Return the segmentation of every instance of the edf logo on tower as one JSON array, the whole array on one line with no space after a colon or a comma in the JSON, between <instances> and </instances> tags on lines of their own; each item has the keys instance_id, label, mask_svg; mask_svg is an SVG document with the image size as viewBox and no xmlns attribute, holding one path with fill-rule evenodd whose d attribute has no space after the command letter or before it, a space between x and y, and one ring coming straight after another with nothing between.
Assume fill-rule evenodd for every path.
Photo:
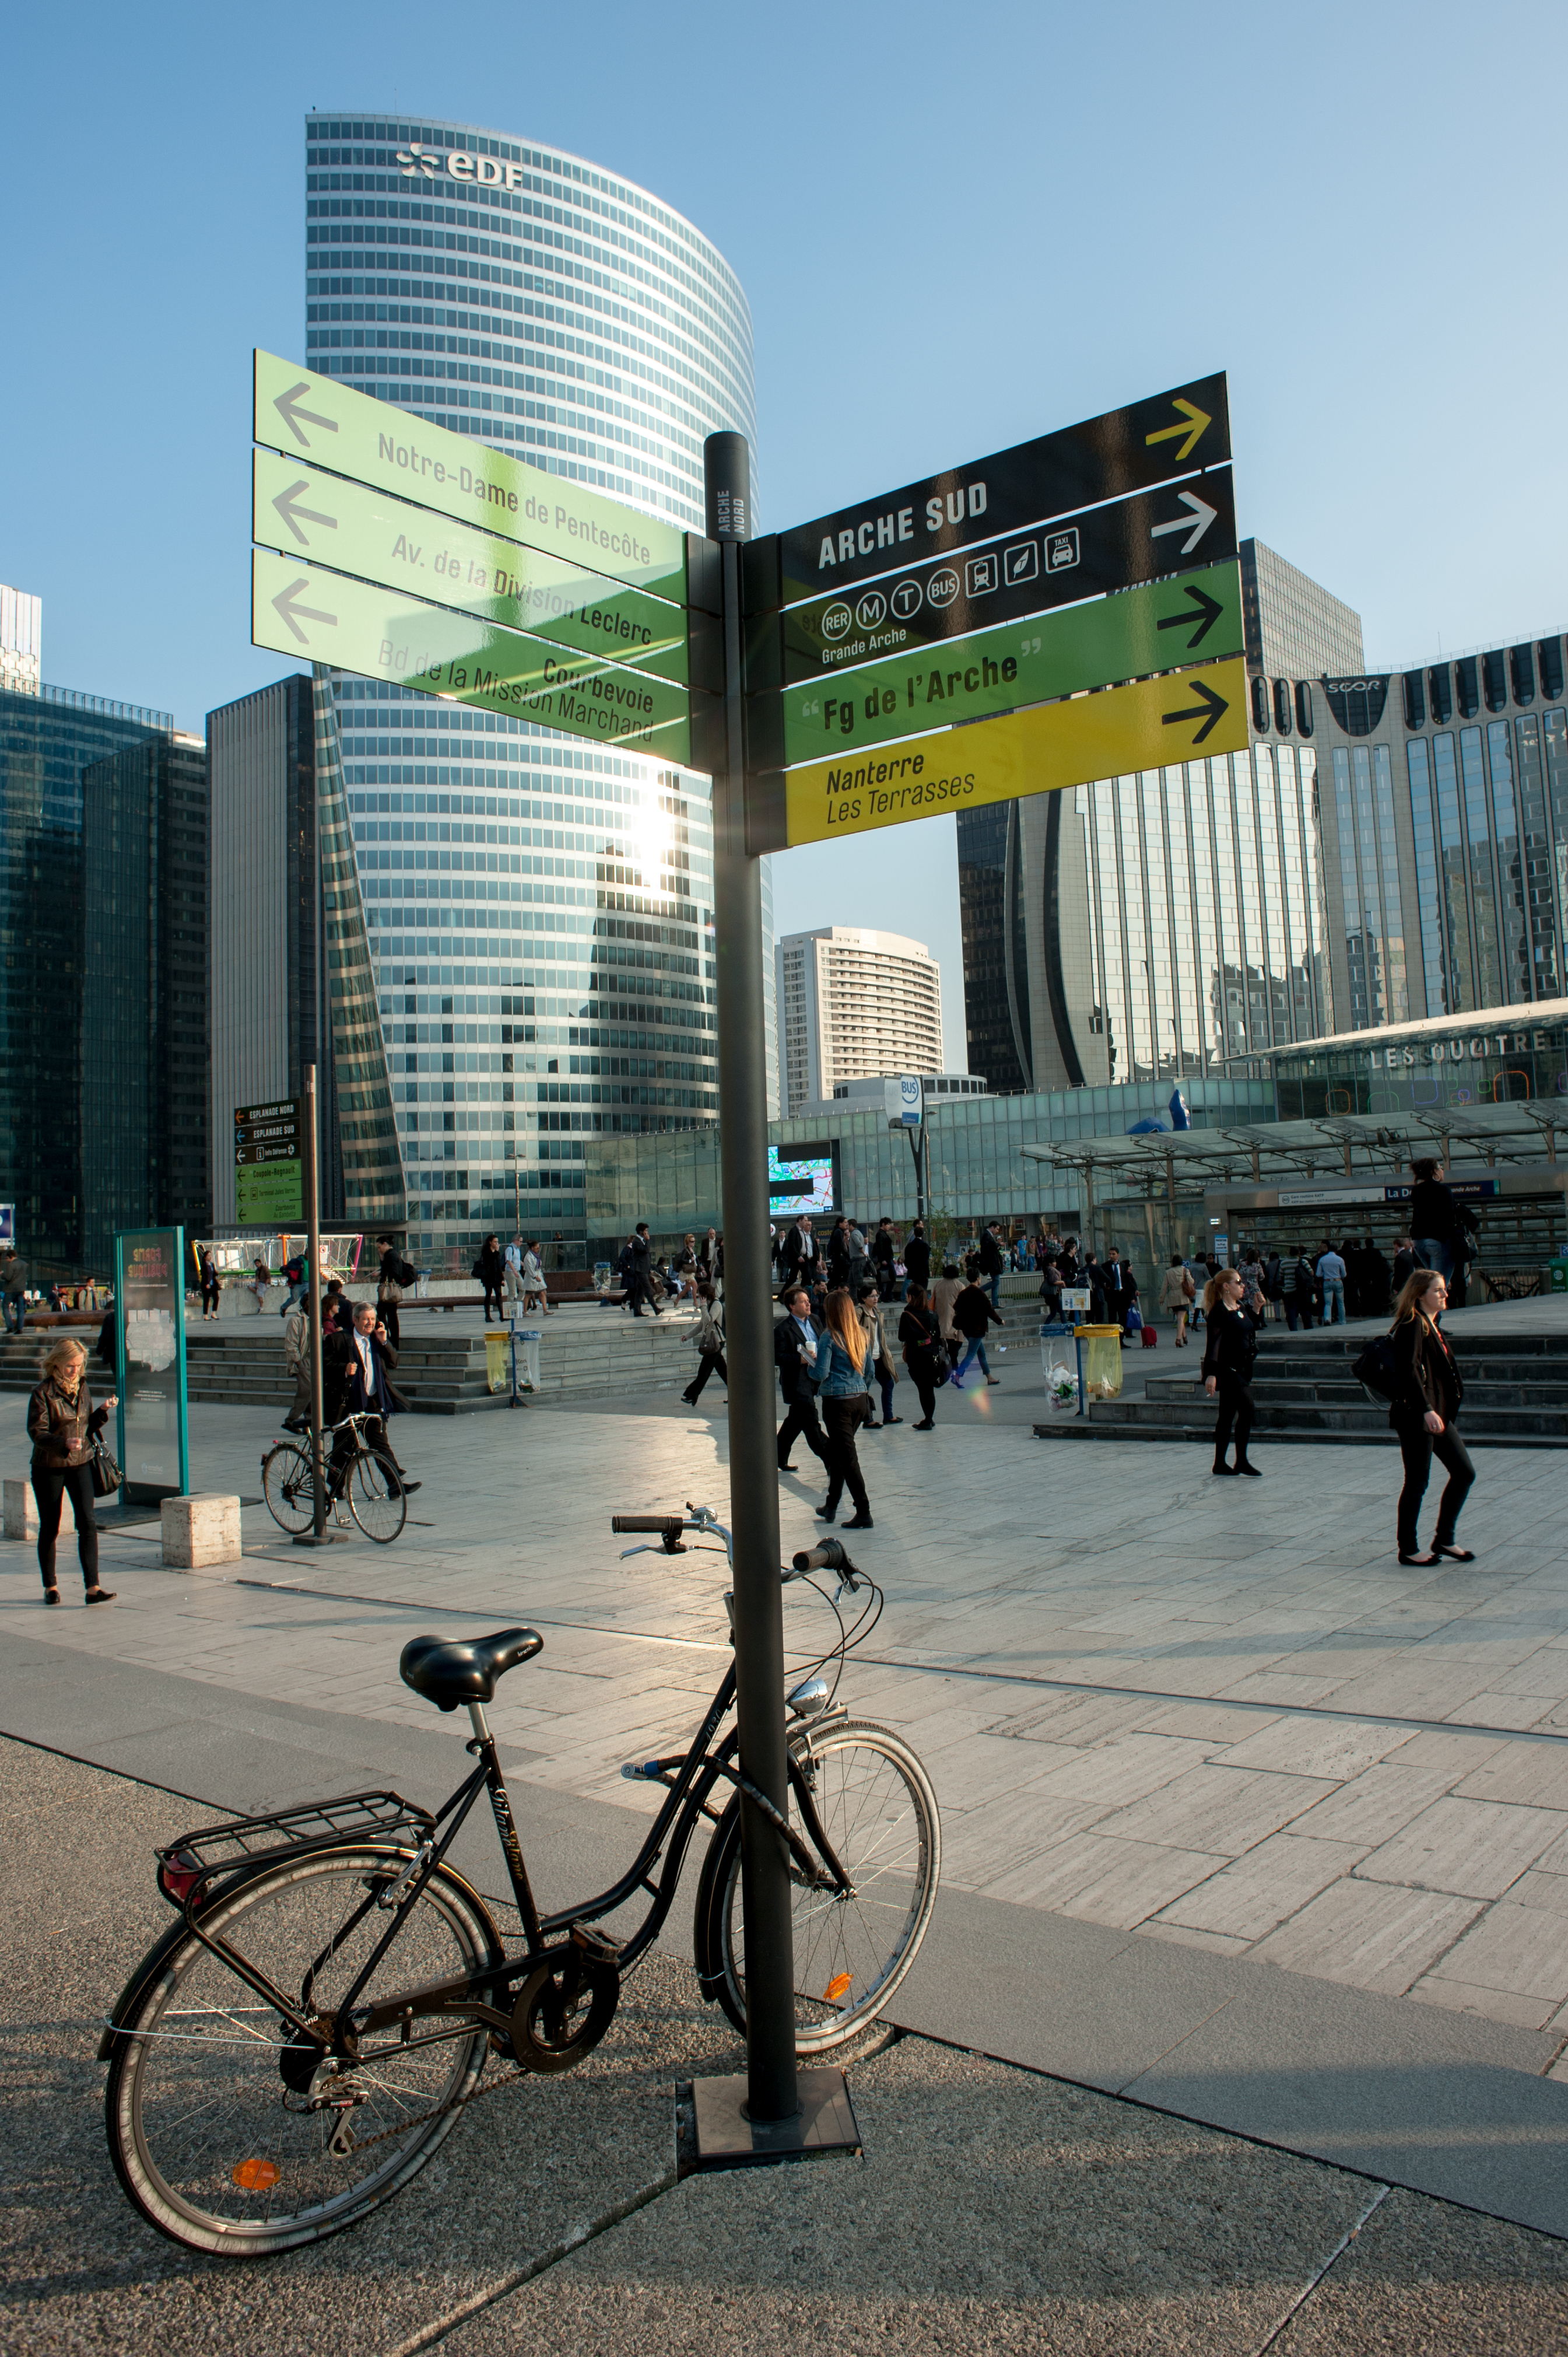
<instances>
[{"instance_id":1,"label":"edf logo on tower","mask_svg":"<svg viewBox=\"0 0 1568 2357\"><path fill-rule=\"evenodd\" d=\"M909 505L884 514L864 517L855 523L822 537L818 564L819 572L915 540L914 508ZM985 513L988 489L982 479L927 499L925 505L925 530L932 535Z\"/></svg>"}]
</instances>

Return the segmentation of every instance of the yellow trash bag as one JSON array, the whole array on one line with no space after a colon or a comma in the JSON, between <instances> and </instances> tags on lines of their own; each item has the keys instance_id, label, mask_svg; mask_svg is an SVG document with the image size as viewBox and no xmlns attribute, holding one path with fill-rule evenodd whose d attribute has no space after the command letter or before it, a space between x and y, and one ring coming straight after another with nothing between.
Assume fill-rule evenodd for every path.
<instances>
[{"instance_id":1,"label":"yellow trash bag","mask_svg":"<svg viewBox=\"0 0 1568 2357\"><path fill-rule=\"evenodd\" d=\"M1113 1325L1080 1325L1074 1327L1075 1337L1083 1343L1085 1400L1105 1400L1120 1396L1122 1385L1122 1362L1120 1328Z\"/></svg>"}]
</instances>

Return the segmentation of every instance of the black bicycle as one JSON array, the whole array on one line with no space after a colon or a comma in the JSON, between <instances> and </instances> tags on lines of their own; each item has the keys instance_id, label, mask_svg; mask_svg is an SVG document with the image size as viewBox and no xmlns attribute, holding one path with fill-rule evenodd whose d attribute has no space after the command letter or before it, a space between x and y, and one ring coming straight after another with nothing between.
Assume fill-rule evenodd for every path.
<instances>
[{"instance_id":1,"label":"black bicycle","mask_svg":"<svg viewBox=\"0 0 1568 2357\"><path fill-rule=\"evenodd\" d=\"M389 1453L367 1440L364 1429L370 1412L360 1412L324 1428L323 1442L347 1432L352 1437L348 1450L335 1453L327 1469L328 1501L341 1522L349 1514L365 1536L379 1544L391 1544L405 1526L407 1505L403 1481ZM263 1456L262 1466L263 1496L276 1523L291 1536L311 1530L314 1519L314 1482L308 1445L281 1440Z\"/></svg>"},{"instance_id":2,"label":"black bicycle","mask_svg":"<svg viewBox=\"0 0 1568 2357\"><path fill-rule=\"evenodd\" d=\"M152 2225L188 2248L255 2257L317 2240L360 2220L408 2181L442 2145L467 2103L528 2075L568 2070L596 2046L615 2016L620 1986L665 1922L698 1821L713 1828L697 1886L693 1935L699 1986L744 2031L746 1980L740 1890L742 1792L778 1827L793 1885L798 2051L818 2057L844 2046L875 2021L909 1969L930 1921L940 1867L936 1797L916 1754L891 1730L850 1717L835 1697L844 1658L875 1626L883 1593L832 1539L796 1558L784 1581L807 1580L832 1609L838 1635L788 1694L789 1810L784 1816L740 1773L732 1665L683 1752L623 1767L623 1776L663 1785L667 1793L629 1867L608 1890L542 1917L533 1896L485 1708L500 1676L542 1650L537 1631L519 1627L467 1641L415 1637L400 1657L403 1681L444 1711L469 1710L476 1767L435 1813L381 1791L194 1830L157 1852L159 1889L179 1917L133 1972L102 2038L110 2151L124 2190ZM487 1903L446 1857L480 1792L488 1792L521 1927L522 1945L510 1953ZM669 1556L731 1541L709 1508L613 1518L615 1531L654 1534ZM641 1893L650 1900L642 1921L622 1939L597 1927ZM480 2087L490 2056L509 2069Z\"/></svg>"}]
</instances>

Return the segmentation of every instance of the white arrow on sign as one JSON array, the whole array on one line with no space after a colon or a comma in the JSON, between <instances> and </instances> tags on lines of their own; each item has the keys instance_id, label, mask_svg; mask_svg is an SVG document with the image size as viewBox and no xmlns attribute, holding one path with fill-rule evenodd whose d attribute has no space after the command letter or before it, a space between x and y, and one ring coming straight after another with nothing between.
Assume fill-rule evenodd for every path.
<instances>
[{"instance_id":1,"label":"white arrow on sign","mask_svg":"<svg viewBox=\"0 0 1568 2357\"><path fill-rule=\"evenodd\" d=\"M1180 554L1191 554L1219 512L1191 491L1181 491L1176 495L1190 513L1152 528L1151 537L1159 537L1186 531L1189 535L1181 544Z\"/></svg>"},{"instance_id":2,"label":"white arrow on sign","mask_svg":"<svg viewBox=\"0 0 1568 2357\"><path fill-rule=\"evenodd\" d=\"M308 633L300 627L300 619L311 619L336 628L337 616L320 609L314 609L296 603L300 593L308 590L308 576L301 576L272 599L274 608L300 643L308 643Z\"/></svg>"}]
</instances>

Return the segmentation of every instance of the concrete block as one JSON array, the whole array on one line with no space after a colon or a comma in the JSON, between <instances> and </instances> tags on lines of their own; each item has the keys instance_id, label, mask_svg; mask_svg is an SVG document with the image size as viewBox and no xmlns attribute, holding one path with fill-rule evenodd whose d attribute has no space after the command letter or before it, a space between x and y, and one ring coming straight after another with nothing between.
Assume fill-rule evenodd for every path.
<instances>
[{"instance_id":1,"label":"concrete block","mask_svg":"<svg viewBox=\"0 0 1568 2357\"><path fill-rule=\"evenodd\" d=\"M3 1530L5 1540L36 1541L38 1529L38 1511L29 1478L4 1477L3 1485ZM70 1497L67 1493L62 1499L59 1530L62 1536L75 1532L74 1510Z\"/></svg>"},{"instance_id":2,"label":"concrete block","mask_svg":"<svg viewBox=\"0 0 1568 2357\"><path fill-rule=\"evenodd\" d=\"M162 1561L166 1567L199 1569L241 1559L241 1501L239 1496L203 1493L165 1499L161 1504Z\"/></svg>"}]
</instances>

